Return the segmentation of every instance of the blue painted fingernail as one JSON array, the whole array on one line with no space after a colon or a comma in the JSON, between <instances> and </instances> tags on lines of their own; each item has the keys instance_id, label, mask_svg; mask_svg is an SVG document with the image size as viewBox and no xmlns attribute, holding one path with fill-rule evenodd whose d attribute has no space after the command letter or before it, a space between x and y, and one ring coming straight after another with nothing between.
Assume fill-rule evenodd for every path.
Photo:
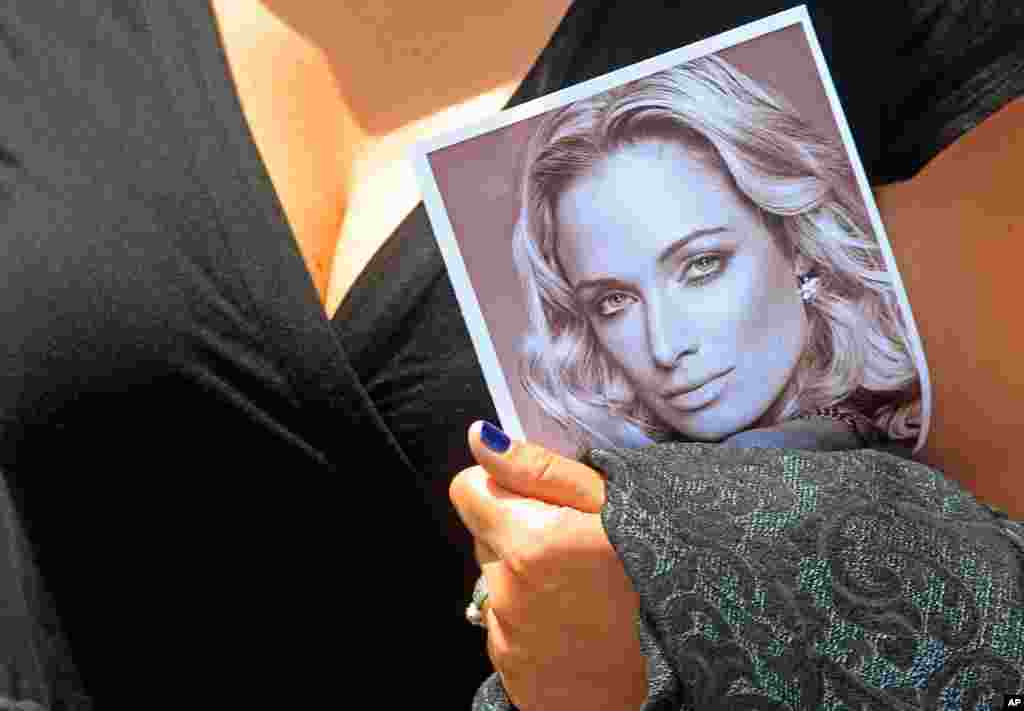
<instances>
[{"instance_id":1,"label":"blue painted fingernail","mask_svg":"<svg viewBox=\"0 0 1024 711\"><path fill-rule=\"evenodd\" d=\"M511 441L507 434L495 426L487 422L484 422L481 431L481 438L483 442L488 448L497 453L504 453L510 448Z\"/></svg>"}]
</instances>

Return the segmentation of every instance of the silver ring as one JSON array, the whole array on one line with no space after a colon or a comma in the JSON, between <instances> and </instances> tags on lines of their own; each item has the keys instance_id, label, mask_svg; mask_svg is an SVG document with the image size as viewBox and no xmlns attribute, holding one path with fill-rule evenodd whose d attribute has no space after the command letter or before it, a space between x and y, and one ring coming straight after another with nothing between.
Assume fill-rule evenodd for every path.
<instances>
[{"instance_id":1,"label":"silver ring","mask_svg":"<svg viewBox=\"0 0 1024 711\"><path fill-rule=\"evenodd\" d=\"M470 603L467 607L465 613L467 621L474 625L482 627L487 627L484 618L486 611L486 605L489 595L485 578L482 574L478 579L474 587Z\"/></svg>"}]
</instances>

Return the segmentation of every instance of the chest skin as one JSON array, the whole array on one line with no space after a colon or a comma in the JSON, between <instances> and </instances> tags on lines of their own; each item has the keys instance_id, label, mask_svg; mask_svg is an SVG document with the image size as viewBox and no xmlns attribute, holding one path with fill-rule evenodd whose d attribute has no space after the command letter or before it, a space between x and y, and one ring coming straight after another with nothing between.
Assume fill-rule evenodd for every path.
<instances>
[{"instance_id":1,"label":"chest skin","mask_svg":"<svg viewBox=\"0 0 1024 711\"><path fill-rule=\"evenodd\" d=\"M325 302L332 262L348 200L351 172L359 135L349 118L347 109L325 59L318 49L258 3L244 3L216 0L212 4L235 86L255 143L262 158L321 302Z\"/></svg>"},{"instance_id":2,"label":"chest skin","mask_svg":"<svg viewBox=\"0 0 1024 711\"><path fill-rule=\"evenodd\" d=\"M212 0L211 4L244 114L328 318L333 314L372 256L421 199L407 153L416 140L475 121L502 109L537 58L569 6L568 0L531 0L513 11L468 12L464 0L448 0L424 14L403 6L400 11L370 18L357 5L290 2ZM445 32L436 29L439 16Z\"/></svg>"}]
</instances>

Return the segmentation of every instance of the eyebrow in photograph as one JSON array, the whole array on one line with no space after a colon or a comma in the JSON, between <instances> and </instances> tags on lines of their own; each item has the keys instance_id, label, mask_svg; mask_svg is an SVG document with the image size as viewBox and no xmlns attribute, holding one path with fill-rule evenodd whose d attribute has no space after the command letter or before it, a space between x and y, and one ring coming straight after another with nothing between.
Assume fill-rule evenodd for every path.
<instances>
[{"instance_id":1,"label":"eyebrow in photograph","mask_svg":"<svg viewBox=\"0 0 1024 711\"><path fill-rule=\"evenodd\" d=\"M720 227L698 229L691 232L667 246L659 255L657 259L657 264L664 264L669 261L681 250L691 242L701 237L722 233L729 230L725 225ZM573 293L578 297L580 293L588 289L603 286L619 286L623 284L622 280L612 277L598 277L598 278L582 280L573 287Z\"/></svg>"}]
</instances>

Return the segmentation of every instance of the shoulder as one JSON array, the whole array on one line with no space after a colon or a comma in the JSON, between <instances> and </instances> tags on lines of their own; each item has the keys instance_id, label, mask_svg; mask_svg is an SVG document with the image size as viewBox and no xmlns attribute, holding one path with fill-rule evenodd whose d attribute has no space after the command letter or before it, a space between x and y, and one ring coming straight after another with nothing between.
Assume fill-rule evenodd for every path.
<instances>
[{"instance_id":1,"label":"shoulder","mask_svg":"<svg viewBox=\"0 0 1024 711\"><path fill-rule=\"evenodd\" d=\"M904 265L901 274L925 349L931 380L933 407L924 460L961 480L983 498L991 499L1017 516L1024 515L1024 497L1019 478L1021 461L1016 444L1024 433L1019 412L1024 392L1024 380L1010 355L1024 350L1024 336L1019 329L1005 326L1020 321L1015 296L1024 249L1016 236L1023 227L1017 174L1024 157L1024 144L1014 138L1024 132L1024 101L1018 99L937 155L914 179L879 190L878 204L897 264Z\"/></svg>"}]
</instances>

